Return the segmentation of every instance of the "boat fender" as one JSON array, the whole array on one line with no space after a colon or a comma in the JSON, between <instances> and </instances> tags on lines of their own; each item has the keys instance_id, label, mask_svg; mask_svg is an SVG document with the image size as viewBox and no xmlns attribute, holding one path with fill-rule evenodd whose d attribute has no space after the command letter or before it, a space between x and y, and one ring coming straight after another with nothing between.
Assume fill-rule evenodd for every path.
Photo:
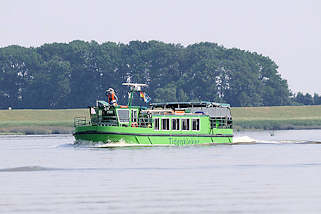
<instances>
[{"instance_id":1,"label":"boat fender","mask_svg":"<svg viewBox=\"0 0 321 214\"><path fill-rule=\"evenodd\" d=\"M130 125L133 127L138 127L138 124L135 122L134 122Z\"/></svg>"}]
</instances>

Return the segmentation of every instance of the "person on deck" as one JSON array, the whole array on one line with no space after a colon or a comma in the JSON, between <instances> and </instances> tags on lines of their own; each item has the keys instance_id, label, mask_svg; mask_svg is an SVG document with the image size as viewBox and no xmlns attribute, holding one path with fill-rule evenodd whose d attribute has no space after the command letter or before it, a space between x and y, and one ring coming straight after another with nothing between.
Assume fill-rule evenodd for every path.
<instances>
[{"instance_id":1,"label":"person on deck","mask_svg":"<svg viewBox=\"0 0 321 214\"><path fill-rule=\"evenodd\" d=\"M117 106L118 97L116 95L114 89L110 88L106 91L106 94L108 98L108 102L110 105Z\"/></svg>"}]
</instances>

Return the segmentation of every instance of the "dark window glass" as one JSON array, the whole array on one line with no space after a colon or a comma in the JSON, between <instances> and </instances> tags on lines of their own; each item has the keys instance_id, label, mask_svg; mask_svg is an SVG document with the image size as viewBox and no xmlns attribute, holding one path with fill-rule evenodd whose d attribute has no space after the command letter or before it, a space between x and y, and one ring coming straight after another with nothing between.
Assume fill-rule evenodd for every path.
<instances>
[{"instance_id":1,"label":"dark window glass","mask_svg":"<svg viewBox=\"0 0 321 214\"><path fill-rule=\"evenodd\" d=\"M172 119L172 130L179 130L180 129L179 126L180 128L179 119Z\"/></svg>"},{"instance_id":2,"label":"dark window glass","mask_svg":"<svg viewBox=\"0 0 321 214\"><path fill-rule=\"evenodd\" d=\"M192 119L192 130L200 130L200 125L199 121L201 120L198 119Z\"/></svg>"},{"instance_id":3,"label":"dark window glass","mask_svg":"<svg viewBox=\"0 0 321 214\"><path fill-rule=\"evenodd\" d=\"M161 122L161 129L164 130L169 130L169 119L162 119Z\"/></svg>"},{"instance_id":4,"label":"dark window glass","mask_svg":"<svg viewBox=\"0 0 321 214\"><path fill-rule=\"evenodd\" d=\"M190 128L189 127L190 125L189 124L190 120L188 119L182 119L182 130L189 130Z\"/></svg>"},{"instance_id":5,"label":"dark window glass","mask_svg":"<svg viewBox=\"0 0 321 214\"><path fill-rule=\"evenodd\" d=\"M159 118L156 118L154 121L154 130L159 130Z\"/></svg>"},{"instance_id":6,"label":"dark window glass","mask_svg":"<svg viewBox=\"0 0 321 214\"><path fill-rule=\"evenodd\" d=\"M131 113L131 121L133 122L137 122L137 111L136 110L132 110Z\"/></svg>"}]
</instances>

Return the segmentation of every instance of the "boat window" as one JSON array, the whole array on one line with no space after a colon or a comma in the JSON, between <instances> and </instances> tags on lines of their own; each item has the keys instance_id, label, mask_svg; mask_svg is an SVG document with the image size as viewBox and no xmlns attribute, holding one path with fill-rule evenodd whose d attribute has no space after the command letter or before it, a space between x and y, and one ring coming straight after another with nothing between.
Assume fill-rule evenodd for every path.
<instances>
[{"instance_id":1,"label":"boat window","mask_svg":"<svg viewBox=\"0 0 321 214\"><path fill-rule=\"evenodd\" d=\"M159 130L159 118L156 118L154 121L154 130Z\"/></svg>"},{"instance_id":2,"label":"boat window","mask_svg":"<svg viewBox=\"0 0 321 214\"><path fill-rule=\"evenodd\" d=\"M198 130L196 131L200 130L200 119L192 119L192 130Z\"/></svg>"},{"instance_id":3,"label":"boat window","mask_svg":"<svg viewBox=\"0 0 321 214\"><path fill-rule=\"evenodd\" d=\"M137 110L131 110L131 122L137 122Z\"/></svg>"},{"instance_id":4,"label":"boat window","mask_svg":"<svg viewBox=\"0 0 321 214\"><path fill-rule=\"evenodd\" d=\"M179 130L180 128L179 119L172 119L172 130Z\"/></svg>"},{"instance_id":5,"label":"boat window","mask_svg":"<svg viewBox=\"0 0 321 214\"><path fill-rule=\"evenodd\" d=\"M161 119L161 129L164 130L169 130L169 119Z\"/></svg>"},{"instance_id":6,"label":"boat window","mask_svg":"<svg viewBox=\"0 0 321 214\"><path fill-rule=\"evenodd\" d=\"M119 120L121 123L125 122L129 122L129 110L127 109L120 109L116 112L118 112L118 116Z\"/></svg>"},{"instance_id":7,"label":"boat window","mask_svg":"<svg viewBox=\"0 0 321 214\"><path fill-rule=\"evenodd\" d=\"M191 119L182 119L182 130L189 130L190 128L189 129L190 124L189 126L190 120Z\"/></svg>"}]
</instances>

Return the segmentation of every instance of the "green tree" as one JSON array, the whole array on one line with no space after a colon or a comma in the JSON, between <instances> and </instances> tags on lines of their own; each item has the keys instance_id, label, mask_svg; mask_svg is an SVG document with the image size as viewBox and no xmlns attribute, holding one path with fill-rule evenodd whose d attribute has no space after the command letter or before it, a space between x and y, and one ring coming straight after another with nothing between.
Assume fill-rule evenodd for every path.
<instances>
[{"instance_id":1,"label":"green tree","mask_svg":"<svg viewBox=\"0 0 321 214\"><path fill-rule=\"evenodd\" d=\"M0 108L6 108L10 107L17 108L23 107L23 102L24 98L23 95L25 92L26 82L31 79L31 72L37 70L41 69L41 56L37 54L33 48L26 48L18 46L8 46L8 47L0 49L0 96L1 100L0 104Z\"/></svg>"},{"instance_id":2,"label":"green tree","mask_svg":"<svg viewBox=\"0 0 321 214\"><path fill-rule=\"evenodd\" d=\"M321 105L321 96L320 96L316 93L314 93L313 100L313 104L316 105Z\"/></svg>"},{"instance_id":3,"label":"green tree","mask_svg":"<svg viewBox=\"0 0 321 214\"><path fill-rule=\"evenodd\" d=\"M147 92L156 102L177 101L204 101L227 102L234 106L286 105L293 103L312 104L320 103L318 96L298 94L292 98L286 80L282 79L278 71L278 67L270 58L254 53L234 48L228 49L214 43L204 42L185 47L179 44L169 44L158 41L143 42L139 41L132 41L127 44L108 42L100 44L94 41L88 42L76 40L69 43L59 43L45 44L38 48L25 48L17 46L11 46L0 49L0 108L7 108L11 106L15 108L71 108L92 105L96 99L106 99L104 92L107 88L111 87L115 89L121 103L127 103L127 88L123 87L122 83L128 81L144 83L148 84ZM137 101L141 102L138 96Z\"/></svg>"},{"instance_id":4,"label":"green tree","mask_svg":"<svg viewBox=\"0 0 321 214\"><path fill-rule=\"evenodd\" d=\"M71 70L69 62L63 60L57 56L56 56L46 62L42 65L42 69L39 71L35 71L31 73L32 77L27 83L26 92L24 95L24 105L28 108L64 108L68 106L68 101L67 97L70 92L70 74Z\"/></svg>"}]
</instances>

